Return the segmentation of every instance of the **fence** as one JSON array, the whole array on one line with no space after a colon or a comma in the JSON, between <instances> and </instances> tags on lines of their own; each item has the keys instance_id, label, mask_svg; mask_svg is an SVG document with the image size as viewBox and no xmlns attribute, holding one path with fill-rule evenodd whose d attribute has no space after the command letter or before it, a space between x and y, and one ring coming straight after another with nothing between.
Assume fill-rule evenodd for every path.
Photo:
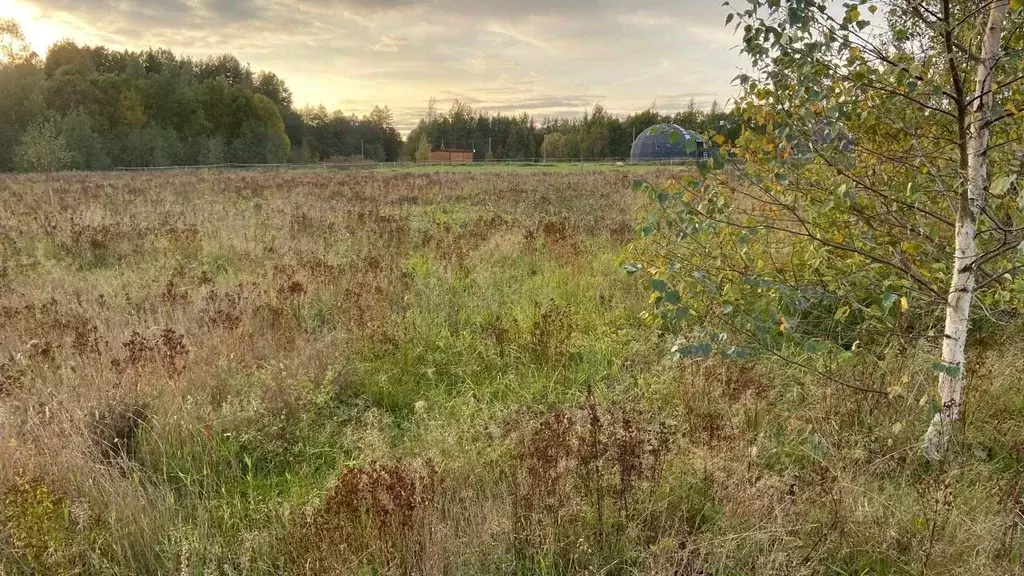
<instances>
[{"instance_id":1,"label":"fence","mask_svg":"<svg viewBox=\"0 0 1024 576\"><path fill-rule=\"evenodd\" d=\"M629 158L579 159L560 159L537 160L504 160L476 161L472 163L456 162L423 162L407 161L334 163L326 162L306 163L260 164L225 163L221 164L150 167L116 167L113 171L124 172L177 171L234 170L265 171L269 172L314 170L318 171L379 170L402 168L455 167L469 170L475 167L494 166L511 166L532 167L575 166L579 167L596 166L679 166L692 165L699 161L694 159L664 159L640 162L631 162Z\"/></svg>"}]
</instances>

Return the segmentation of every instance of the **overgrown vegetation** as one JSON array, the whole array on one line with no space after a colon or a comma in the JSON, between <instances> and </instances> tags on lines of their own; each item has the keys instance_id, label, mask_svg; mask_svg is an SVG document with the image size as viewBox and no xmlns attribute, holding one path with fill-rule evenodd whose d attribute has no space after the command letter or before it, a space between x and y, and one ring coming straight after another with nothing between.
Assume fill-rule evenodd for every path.
<instances>
[{"instance_id":1,"label":"overgrown vegetation","mask_svg":"<svg viewBox=\"0 0 1024 576\"><path fill-rule=\"evenodd\" d=\"M915 345L931 345L937 390L922 402L933 404L934 420L923 440L923 451L933 463L941 460L962 413L970 356L968 334L1020 322L1024 301L1024 212L1018 180L1022 156L1017 108L1023 7L1020 2L846 3L839 12L825 2L797 0L769 3L749 0L727 16L744 30L742 50L753 61L753 76L741 75L744 92L737 104L750 128L733 151L742 162L728 170L719 157L677 186L651 188L659 207L643 228L659 245L646 267L662 318L670 327L690 323L677 350L682 354L747 354L751 348L803 366L835 382L867 392L886 392L829 374L856 354L881 363Z\"/></svg>"},{"instance_id":2,"label":"overgrown vegetation","mask_svg":"<svg viewBox=\"0 0 1024 576\"><path fill-rule=\"evenodd\" d=\"M1022 571L1020 374L1019 326L989 330L972 361L972 404L944 469L925 466L917 446L932 414L919 401L931 387L930 350L911 346L881 363L851 361L835 367L841 377L887 393L868 396L773 360L671 359L674 334L650 320L647 286L621 271L644 197L629 191L630 178L665 184L680 173L592 170L435 173L77 175L0 178L0 462L0 573L9 574L835 574L1014 574Z\"/></svg>"}]
</instances>

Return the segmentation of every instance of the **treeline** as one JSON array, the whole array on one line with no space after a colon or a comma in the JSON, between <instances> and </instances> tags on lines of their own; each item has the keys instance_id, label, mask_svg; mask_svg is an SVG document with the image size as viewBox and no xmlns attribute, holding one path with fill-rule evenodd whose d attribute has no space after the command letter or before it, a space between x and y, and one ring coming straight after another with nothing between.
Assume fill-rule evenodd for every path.
<instances>
[{"instance_id":1,"label":"treeline","mask_svg":"<svg viewBox=\"0 0 1024 576\"><path fill-rule=\"evenodd\" d=\"M495 159L500 160L588 159L629 158L633 140L645 129L660 123L673 123L704 134L720 134L730 142L739 136L740 124L733 113L724 110L715 102L708 111L699 109L692 100L686 110L670 116L651 109L621 117L609 114L600 104L581 117L572 119L546 118L538 125L530 115L507 115L476 112L467 104L456 100L447 113L437 113L435 100L431 100L426 116L410 134L405 144L404 156L411 159L424 160L431 149L440 147L473 150L475 160Z\"/></svg>"},{"instance_id":2,"label":"treeline","mask_svg":"<svg viewBox=\"0 0 1024 576\"><path fill-rule=\"evenodd\" d=\"M178 56L166 50L116 51L61 41L50 48L44 60L30 51L16 23L0 19L0 171L38 171L232 163L266 163L299 162L354 155L379 160L398 160L402 141L388 108L378 108L363 118L336 113L328 114L323 108L295 111L291 93L283 80L270 71L255 73L233 56L225 55L199 60Z\"/></svg>"},{"instance_id":3,"label":"treeline","mask_svg":"<svg viewBox=\"0 0 1024 576\"><path fill-rule=\"evenodd\" d=\"M457 100L447 113L439 113L432 99L426 115L404 143L388 107L377 107L364 117L328 111L323 106L296 110L291 92L283 80L271 71L254 72L231 54L202 59L178 56L167 50L117 51L62 41L52 46L43 59L31 51L15 21L0 18L0 171L100 170L115 167L151 167L232 163L259 164L355 158L379 161L425 160L432 147L473 149L477 160L599 159L628 157L634 135L654 124L670 121L703 133L717 132L732 140L739 126L734 117L715 106L707 112L693 106L671 117L649 110L621 118L609 114L599 105L578 119L546 119L539 124L530 116L480 113Z\"/></svg>"}]
</instances>

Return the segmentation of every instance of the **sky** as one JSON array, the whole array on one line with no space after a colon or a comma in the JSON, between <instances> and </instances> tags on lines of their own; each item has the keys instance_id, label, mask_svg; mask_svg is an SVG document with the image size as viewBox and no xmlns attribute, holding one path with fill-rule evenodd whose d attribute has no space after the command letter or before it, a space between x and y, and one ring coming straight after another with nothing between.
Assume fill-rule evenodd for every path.
<instances>
[{"instance_id":1,"label":"sky","mask_svg":"<svg viewBox=\"0 0 1024 576\"><path fill-rule=\"evenodd\" d=\"M527 112L540 119L546 116L577 116L599 103L614 114L638 111L653 105L666 112L684 108L692 98L703 108L716 99L724 104L737 91L731 82L746 64L735 48L740 39L724 26L726 11L719 0L647 0L643 3L615 0L265 0L0 0L0 16L17 18L34 49L42 55L52 42L66 37L81 43L133 49L160 47L197 57L228 52L257 70L270 69L286 80L299 106L318 105L362 115L378 104L390 106L400 129L408 130L425 114L429 98L436 97L441 112L457 97L478 110L508 113Z\"/></svg>"}]
</instances>

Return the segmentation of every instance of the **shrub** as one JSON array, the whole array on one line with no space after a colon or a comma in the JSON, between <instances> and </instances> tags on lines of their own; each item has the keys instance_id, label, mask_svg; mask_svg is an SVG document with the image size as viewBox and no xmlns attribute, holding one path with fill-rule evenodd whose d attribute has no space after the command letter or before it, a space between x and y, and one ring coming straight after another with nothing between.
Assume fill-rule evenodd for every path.
<instances>
[{"instance_id":1,"label":"shrub","mask_svg":"<svg viewBox=\"0 0 1024 576\"><path fill-rule=\"evenodd\" d=\"M42 116L31 124L22 137L15 151L15 169L22 172L54 172L66 169L70 166L72 158L68 150L67 144L59 132L55 118L48 116Z\"/></svg>"}]
</instances>

